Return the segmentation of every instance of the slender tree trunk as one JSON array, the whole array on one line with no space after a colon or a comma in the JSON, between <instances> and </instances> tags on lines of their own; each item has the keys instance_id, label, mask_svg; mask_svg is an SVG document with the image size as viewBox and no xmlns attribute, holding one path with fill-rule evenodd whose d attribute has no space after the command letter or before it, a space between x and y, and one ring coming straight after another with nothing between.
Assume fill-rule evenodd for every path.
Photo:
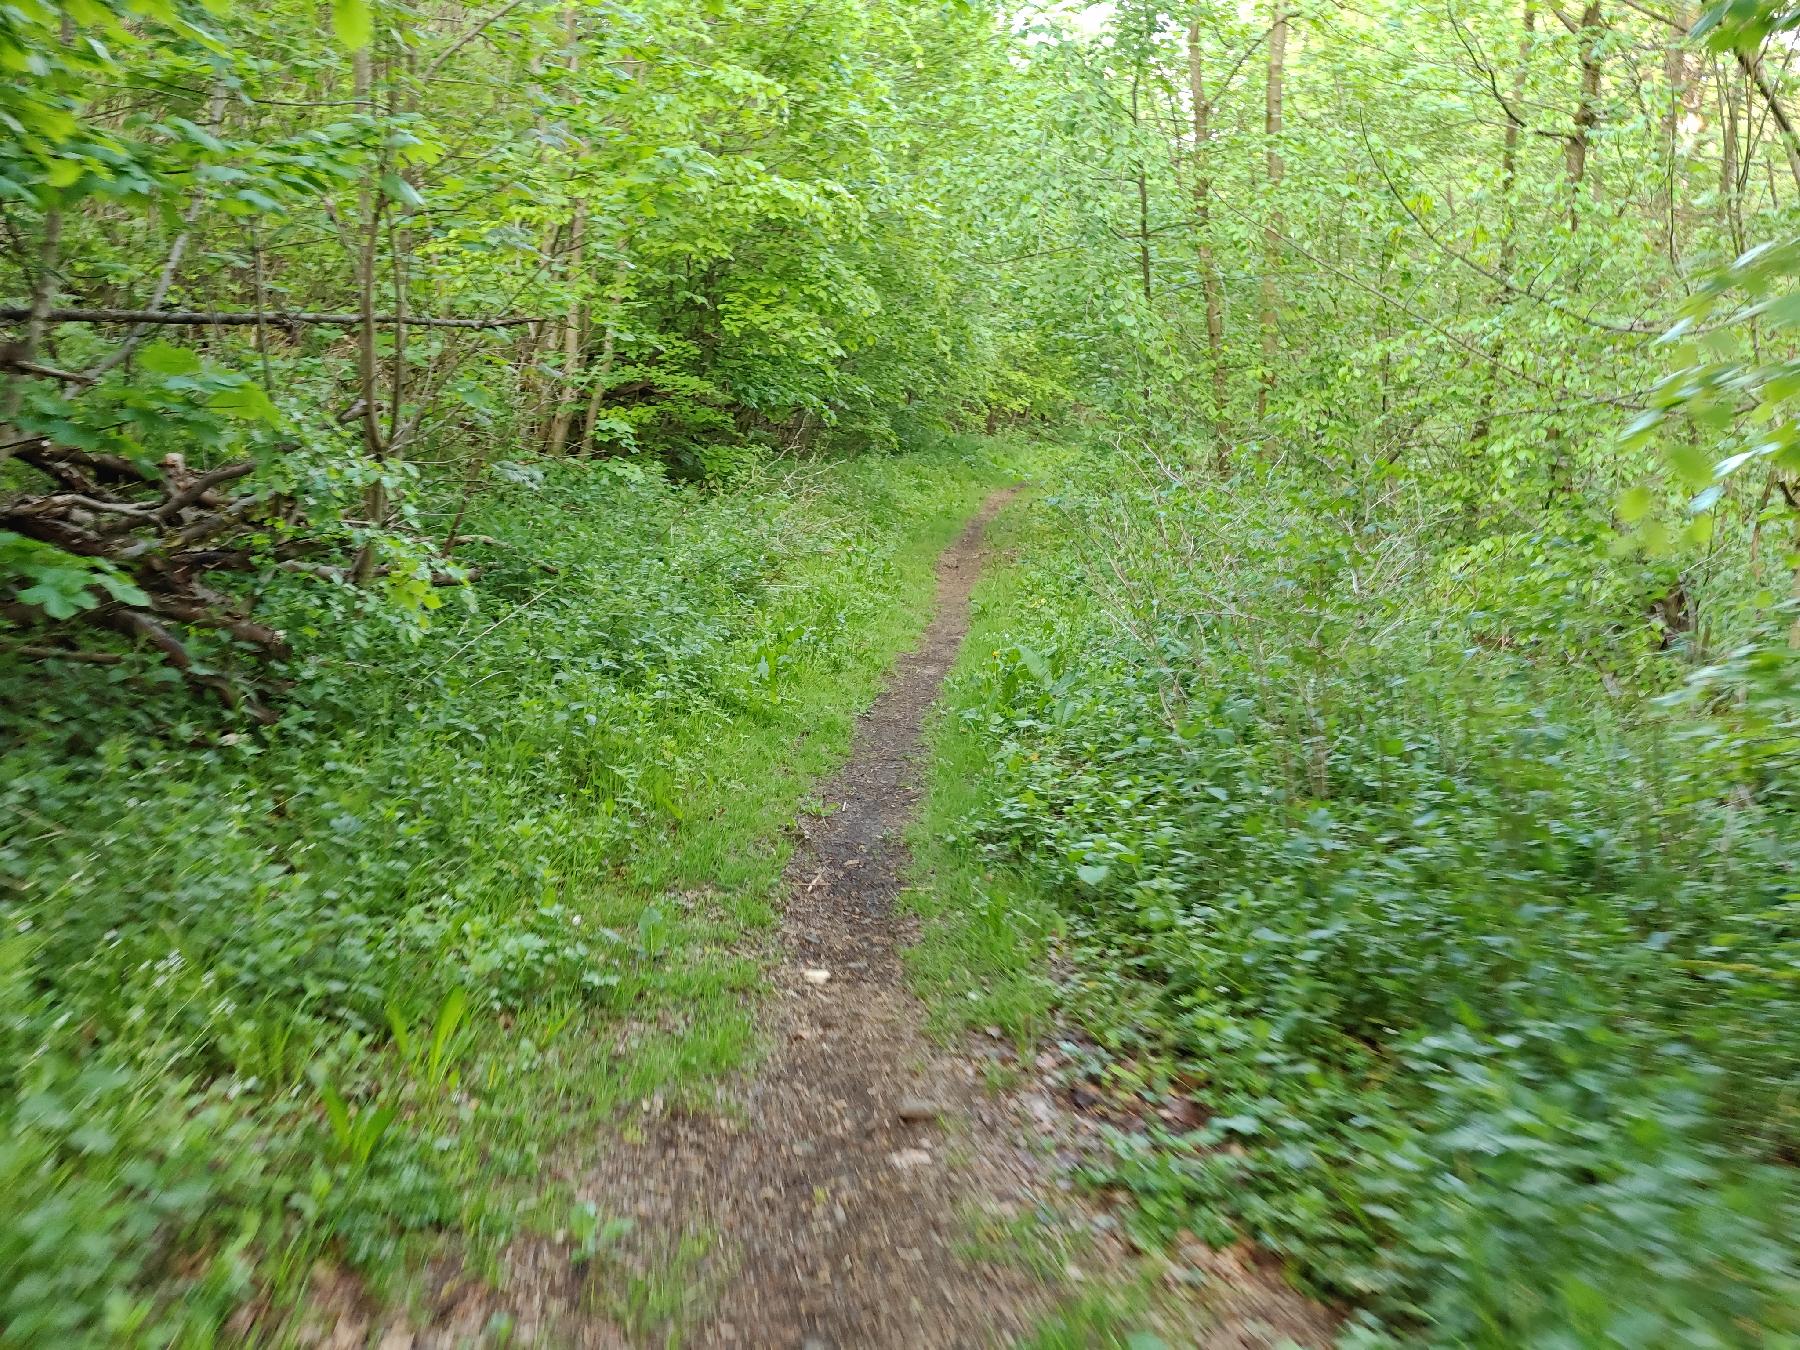
<instances>
[{"instance_id":1,"label":"slender tree trunk","mask_svg":"<svg viewBox=\"0 0 1800 1350\"><path fill-rule=\"evenodd\" d=\"M580 368L586 319L586 305L579 298L572 300L562 329L563 361L563 377L556 394L556 404L549 432L548 454L557 455L564 451L575 414L577 395L571 383ZM567 270L572 282L579 287L581 281L584 257L586 214L586 202L578 198L574 206L569 229L569 251Z\"/></svg>"},{"instance_id":2,"label":"slender tree trunk","mask_svg":"<svg viewBox=\"0 0 1800 1350\"><path fill-rule=\"evenodd\" d=\"M1739 165L1739 126L1743 105L1741 82L1726 71L1720 71L1722 135L1720 177L1720 198L1727 228L1733 242L1734 252L1741 252L1745 246L1741 207Z\"/></svg>"},{"instance_id":3,"label":"slender tree trunk","mask_svg":"<svg viewBox=\"0 0 1800 1350\"><path fill-rule=\"evenodd\" d=\"M576 411L576 392L570 384L579 370L586 329L586 307L580 296L583 272L587 204L578 184L569 227L569 250L566 272L576 292L563 328L563 378L556 392L556 404L548 434L548 453L554 456L564 452ZM580 55L576 5L570 5L566 12L566 39L568 68L571 74L577 69Z\"/></svg>"},{"instance_id":4,"label":"slender tree trunk","mask_svg":"<svg viewBox=\"0 0 1800 1350\"><path fill-rule=\"evenodd\" d=\"M590 451L600 411L616 356L617 326L624 298L624 290L629 271L626 253L629 247L628 243L621 246L621 255L607 299L607 316L604 329L600 359L592 380L582 429L581 446L584 452Z\"/></svg>"},{"instance_id":5,"label":"slender tree trunk","mask_svg":"<svg viewBox=\"0 0 1800 1350\"><path fill-rule=\"evenodd\" d=\"M1140 91L1143 73L1143 54L1141 50L1131 85L1130 108L1134 141L1135 185L1138 215L1137 248L1141 290L1147 320L1151 311L1153 299L1153 268L1151 256L1147 175L1143 154L1140 102ZM1151 385L1150 362L1140 354L1143 372L1139 395L1147 417L1151 403ZM1150 36L1147 31L1144 38L1147 45Z\"/></svg>"},{"instance_id":6,"label":"slender tree trunk","mask_svg":"<svg viewBox=\"0 0 1800 1350\"><path fill-rule=\"evenodd\" d=\"M1791 649L1800 650L1800 610L1797 610L1796 616L1790 625L1789 634L1789 645ZM1795 601L1800 605L1800 565L1793 569L1791 593ZM1800 521L1796 521L1791 533L1791 540L1796 552L1800 554Z\"/></svg>"},{"instance_id":7,"label":"slender tree trunk","mask_svg":"<svg viewBox=\"0 0 1800 1350\"><path fill-rule=\"evenodd\" d=\"M1273 386L1278 349L1278 315L1279 293L1275 274L1280 256L1281 216L1272 198L1282 179L1284 168L1279 146L1283 122L1283 105L1288 24L1286 0L1274 0L1269 35L1265 106L1266 180L1271 195L1264 238L1264 265L1261 285L1262 373L1257 402L1257 417L1265 416L1269 394Z\"/></svg>"},{"instance_id":8,"label":"slender tree trunk","mask_svg":"<svg viewBox=\"0 0 1800 1350\"><path fill-rule=\"evenodd\" d=\"M63 214L60 202L46 207L35 263L27 322L23 339L11 353L18 365L29 364L37 356L49 327L48 317L54 306L62 262L61 249ZM11 456L19 439L14 423L23 405L28 373L16 368L7 373L4 394L0 396L0 436L4 436L4 444L0 444L0 465Z\"/></svg>"},{"instance_id":9,"label":"slender tree trunk","mask_svg":"<svg viewBox=\"0 0 1800 1350\"><path fill-rule=\"evenodd\" d=\"M365 174L359 197L357 280L360 322L358 336L358 368L361 421L367 451L378 458L386 452L380 426L374 311L376 252L380 229L381 200L378 183L383 163L378 159ZM367 45L352 54L354 93L357 101L368 113L374 113L372 63ZM377 525L385 516L385 501L371 519ZM371 494L378 492L378 485L371 485Z\"/></svg>"},{"instance_id":10,"label":"slender tree trunk","mask_svg":"<svg viewBox=\"0 0 1800 1350\"><path fill-rule=\"evenodd\" d=\"M1765 73L1760 55L1754 58L1741 50L1735 50L1734 55L1747 80L1753 84L1763 99L1780 132L1786 159L1797 188L1800 189L1800 136L1780 99L1777 91Z\"/></svg>"},{"instance_id":11,"label":"slender tree trunk","mask_svg":"<svg viewBox=\"0 0 1800 1350\"><path fill-rule=\"evenodd\" d=\"M384 459L387 451L380 424L374 296L377 245L381 230L382 199L380 180L385 160L385 152L368 168L358 195L358 246L356 267L359 313L357 365L361 425L367 453L378 461ZM375 114L372 61L367 45L353 52L352 69L355 99L369 115ZM362 510L369 526L377 530L386 524L391 507L385 482L378 477L366 485ZM364 541L352 565L352 576L359 585L366 585L374 576L377 559L373 539Z\"/></svg>"},{"instance_id":12,"label":"slender tree trunk","mask_svg":"<svg viewBox=\"0 0 1800 1350\"><path fill-rule=\"evenodd\" d=\"M390 450L396 447L402 431L406 389L408 384L407 311L409 297L411 232L404 218L408 209L401 203L389 212L388 231L395 323L393 328L390 370L390 400L387 441ZM399 57L404 63L407 80L391 80L390 115L398 117L416 112L415 83L411 77L416 76L416 52L404 48ZM397 163L395 173L414 188L415 171Z\"/></svg>"},{"instance_id":13,"label":"slender tree trunk","mask_svg":"<svg viewBox=\"0 0 1800 1350\"><path fill-rule=\"evenodd\" d=\"M1187 54L1194 141L1194 173L1193 186L1197 258L1203 288L1211 377L1216 465L1222 477L1229 471L1228 429L1226 419L1226 375L1223 351L1223 314L1220 281L1210 238L1210 202L1211 184L1209 171L1211 106L1205 90L1201 43L1200 10L1198 6L1187 31Z\"/></svg>"},{"instance_id":14,"label":"slender tree trunk","mask_svg":"<svg viewBox=\"0 0 1800 1350\"><path fill-rule=\"evenodd\" d=\"M1504 233L1501 246L1501 274L1509 278L1516 260L1517 246L1515 209L1520 125L1515 116L1510 115L1503 133L1501 185ZM1512 109L1516 110L1523 106L1528 70L1536 24L1536 0L1524 0L1521 33L1518 46L1518 61L1511 84Z\"/></svg>"},{"instance_id":15,"label":"slender tree trunk","mask_svg":"<svg viewBox=\"0 0 1800 1350\"><path fill-rule=\"evenodd\" d=\"M1150 247L1148 193L1146 172L1140 140L1135 157L1135 185L1138 209L1138 256L1141 290L1147 309L1152 298L1152 267ZM1141 134L1140 90L1142 75L1141 59L1131 84L1130 107L1134 138Z\"/></svg>"},{"instance_id":16,"label":"slender tree trunk","mask_svg":"<svg viewBox=\"0 0 1800 1350\"><path fill-rule=\"evenodd\" d=\"M1142 294L1147 307L1152 299L1152 265L1151 261L1147 180L1144 168L1140 163L1136 177L1139 218L1139 258Z\"/></svg>"},{"instance_id":17,"label":"slender tree trunk","mask_svg":"<svg viewBox=\"0 0 1800 1350\"><path fill-rule=\"evenodd\" d=\"M1593 130L1597 124L1603 71L1598 45L1604 30L1601 0L1589 0L1583 11L1578 30L1580 81L1573 131L1565 140L1565 163L1568 198L1568 222L1571 233L1579 229ZM1544 434L1548 455L1545 508L1549 508L1559 494L1567 497L1574 489L1565 427L1553 416Z\"/></svg>"},{"instance_id":18,"label":"slender tree trunk","mask_svg":"<svg viewBox=\"0 0 1800 1350\"><path fill-rule=\"evenodd\" d=\"M1516 192L1520 130L1518 111L1523 105L1528 68L1536 22L1536 0L1524 0L1517 63L1511 85L1511 101L1503 134L1501 158L1501 222L1500 275L1509 281L1516 263L1517 250ZM1471 441L1478 446L1485 445L1491 435L1496 379L1491 371L1484 385L1480 411L1471 433ZM1491 348L1495 361L1500 361L1504 348L1504 337L1496 337ZM1503 303L1507 295L1503 290L1494 303Z\"/></svg>"},{"instance_id":19,"label":"slender tree trunk","mask_svg":"<svg viewBox=\"0 0 1800 1350\"><path fill-rule=\"evenodd\" d=\"M1578 228L1582 191L1587 172L1592 132L1598 121L1598 106L1603 72L1598 46L1603 29L1601 0L1588 0L1583 12L1578 33L1581 80L1573 131L1565 143L1565 158L1569 191L1569 223L1572 231Z\"/></svg>"},{"instance_id":20,"label":"slender tree trunk","mask_svg":"<svg viewBox=\"0 0 1800 1350\"><path fill-rule=\"evenodd\" d=\"M1678 261L1681 205L1683 117L1690 109L1690 92L1696 85L1690 65L1691 56L1685 34L1690 22L1685 4L1677 2L1671 9L1670 24L1678 33L1664 47L1664 74L1667 85L1665 109L1662 128L1665 184L1659 204L1665 232L1665 251L1672 265Z\"/></svg>"}]
</instances>

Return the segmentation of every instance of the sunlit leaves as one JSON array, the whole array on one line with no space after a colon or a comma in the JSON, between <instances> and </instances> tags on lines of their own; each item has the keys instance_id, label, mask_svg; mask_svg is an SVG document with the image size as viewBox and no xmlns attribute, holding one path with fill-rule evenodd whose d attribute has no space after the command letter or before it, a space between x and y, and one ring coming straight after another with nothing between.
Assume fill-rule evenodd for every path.
<instances>
[{"instance_id":1,"label":"sunlit leaves","mask_svg":"<svg viewBox=\"0 0 1800 1350\"><path fill-rule=\"evenodd\" d=\"M331 13L333 30L339 42L348 49L356 50L367 46L371 39L373 30L373 0L331 0L332 8Z\"/></svg>"},{"instance_id":2,"label":"sunlit leaves","mask_svg":"<svg viewBox=\"0 0 1800 1350\"><path fill-rule=\"evenodd\" d=\"M265 392L251 380L246 378L230 384L210 396L207 401L208 407L229 417L244 420L273 424L280 421L280 414Z\"/></svg>"},{"instance_id":3,"label":"sunlit leaves","mask_svg":"<svg viewBox=\"0 0 1800 1350\"><path fill-rule=\"evenodd\" d=\"M191 349L174 346L168 343L159 341L146 344L137 354L137 362L142 369L151 374L162 376L190 375L198 373L201 368L201 360L198 354Z\"/></svg>"}]
</instances>

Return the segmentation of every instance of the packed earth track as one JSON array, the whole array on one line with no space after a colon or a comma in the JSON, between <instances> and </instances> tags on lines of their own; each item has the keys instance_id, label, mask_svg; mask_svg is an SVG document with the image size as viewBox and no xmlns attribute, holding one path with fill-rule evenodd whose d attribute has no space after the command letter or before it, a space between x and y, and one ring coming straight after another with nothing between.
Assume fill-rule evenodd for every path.
<instances>
[{"instance_id":1,"label":"packed earth track","mask_svg":"<svg viewBox=\"0 0 1800 1350\"><path fill-rule=\"evenodd\" d=\"M970 592L981 571L985 526L1014 493L996 492L939 561L935 615L916 647L900 658L886 690L858 723L848 763L820 790L821 815L801 818L800 839L786 872L776 996L769 1007L768 1056L744 1087L739 1113L667 1118L640 1145L612 1158L598 1189L626 1214L662 1215L711 1234L729 1273L690 1332L692 1344L708 1346L940 1347L981 1345L1023 1331L1042 1306L1042 1291L1020 1270L961 1259L972 1205L1020 1206L1038 1181L970 1064L936 1049L923 1035L923 1009L906 988L901 958L908 927L894 904L908 857L903 836L917 805L922 723L967 631Z\"/></svg>"}]
</instances>

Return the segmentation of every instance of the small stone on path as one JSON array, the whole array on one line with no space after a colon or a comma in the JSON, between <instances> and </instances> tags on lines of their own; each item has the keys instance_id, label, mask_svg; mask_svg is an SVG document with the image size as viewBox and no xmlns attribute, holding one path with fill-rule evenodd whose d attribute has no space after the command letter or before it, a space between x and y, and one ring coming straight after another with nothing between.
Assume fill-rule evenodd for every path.
<instances>
[{"instance_id":1,"label":"small stone on path","mask_svg":"<svg viewBox=\"0 0 1800 1350\"><path fill-rule=\"evenodd\" d=\"M806 982L815 986L822 986L831 980L831 971L820 968L810 968L803 971L803 978Z\"/></svg>"},{"instance_id":2,"label":"small stone on path","mask_svg":"<svg viewBox=\"0 0 1800 1350\"><path fill-rule=\"evenodd\" d=\"M929 1165L932 1161L932 1155L928 1150L917 1148L905 1148L889 1154L889 1161L896 1168L906 1170L919 1166Z\"/></svg>"},{"instance_id":3,"label":"small stone on path","mask_svg":"<svg viewBox=\"0 0 1800 1350\"><path fill-rule=\"evenodd\" d=\"M921 1097L905 1097L896 1106L896 1116L904 1123L913 1124L936 1120L943 1114L943 1110L937 1103Z\"/></svg>"}]
</instances>

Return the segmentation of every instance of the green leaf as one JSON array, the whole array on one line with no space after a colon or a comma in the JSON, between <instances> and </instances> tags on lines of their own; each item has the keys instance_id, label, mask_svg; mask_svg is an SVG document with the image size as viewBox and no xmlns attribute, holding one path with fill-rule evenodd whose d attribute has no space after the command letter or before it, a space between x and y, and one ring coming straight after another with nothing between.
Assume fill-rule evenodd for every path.
<instances>
[{"instance_id":1,"label":"green leaf","mask_svg":"<svg viewBox=\"0 0 1800 1350\"><path fill-rule=\"evenodd\" d=\"M217 391L207 402L208 407L235 419L259 421L274 425L280 421L279 411L259 386L248 381Z\"/></svg>"},{"instance_id":2,"label":"green leaf","mask_svg":"<svg viewBox=\"0 0 1800 1350\"><path fill-rule=\"evenodd\" d=\"M201 359L194 351L162 342L153 342L140 349L136 358L139 367L147 373L164 376L193 375L201 369Z\"/></svg>"},{"instance_id":3,"label":"green leaf","mask_svg":"<svg viewBox=\"0 0 1800 1350\"><path fill-rule=\"evenodd\" d=\"M352 1137L352 1128L347 1106L341 1095L328 1083L321 1081L318 1087L334 1136L341 1147L348 1147Z\"/></svg>"},{"instance_id":4,"label":"green leaf","mask_svg":"<svg viewBox=\"0 0 1800 1350\"><path fill-rule=\"evenodd\" d=\"M654 949L663 917L661 912L656 906L647 906L639 915L637 927L640 946L647 951Z\"/></svg>"},{"instance_id":5,"label":"green leaf","mask_svg":"<svg viewBox=\"0 0 1800 1350\"><path fill-rule=\"evenodd\" d=\"M1765 311L1765 315L1776 327L1788 327L1800 321L1800 293L1790 293L1771 302Z\"/></svg>"},{"instance_id":6,"label":"green leaf","mask_svg":"<svg viewBox=\"0 0 1800 1350\"><path fill-rule=\"evenodd\" d=\"M1714 533L1715 519L1713 515L1708 514L1698 516L1689 522L1681 534L1682 541L1690 546L1701 547L1710 543Z\"/></svg>"},{"instance_id":7,"label":"green leaf","mask_svg":"<svg viewBox=\"0 0 1800 1350\"><path fill-rule=\"evenodd\" d=\"M45 171L45 181L52 188L64 188L72 185L79 180L87 167L83 161L72 159L58 159L50 162Z\"/></svg>"},{"instance_id":8,"label":"green leaf","mask_svg":"<svg viewBox=\"0 0 1800 1350\"><path fill-rule=\"evenodd\" d=\"M366 46L372 38L373 24L373 14L371 0L332 0L332 24L335 35L344 47L354 51Z\"/></svg>"},{"instance_id":9,"label":"green leaf","mask_svg":"<svg viewBox=\"0 0 1800 1350\"><path fill-rule=\"evenodd\" d=\"M96 608L99 602L86 587L91 574L74 569L55 568L41 571L35 584L19 592L18 600L42 609L52 619L65 620L80 612Z\"/></svg>"},{"instance_id":10,"label":"green leaf","mask_svg":"<svg viewBox=\"0 0 1800 1350\"><path fill-rule=\"evenodd\" d=\"M359 1119L356 1130L354 1153L358 1162L366 1163L372 1159L397 1114L397 1108L392 1105L385 1105Z\"/></svg>"},{"instance_id":11,"label":"green leaf","mask_svg":"<svg viewBox=\"0 0 1800 1350\"><path fill-rule=\"evenodd\" d=\"M1788 369L1766 380L1762 387L1761 395L1764 402L1780 402L1800 394L1800 369Z\"/></svg>"},{"instance_id":12,"label":"green leaf","mask_svg":"<svg viewBox=\"0 0 1800 1350\"><path fill-rule=\"evenodd\" d=\"M446 1066L448 1048L463 1019L467 1005L466 993L460 987L451 991L441 1008L433 1028L427 1063L427 1077L434 1083L439 1082Z\"/></svg>"},{"instance_id":13,"label":"green leaf","mask_svg":"<svg viewBox=\"0 0 1800 1350\"><path fill-rule=\"evenodd\" d=\"M1051 669L1048 661L1042 654L1020 643L1016 649L1021 663L1034 678L1041 683L1048 684L1051 680Z\"/></svg>"},{"instance_id":14,"label":"green leaf","mask_svg":"<svg viewBox=\"0 0 1800 1350\"><path fill-rule=\"evenodd\" d=\"M1620 493L1616 505L1617 513L1622 521L1629 524L1634 523L1643 518L1651 508L1653 500L1649 487L1640 484L1629 488Z\"/></svg>"},{"instance_id":15,"label":"green leaf","mask_svg":"<svg viewBox=\"0 0 1800 1350\"><path fill-rule=\"evenodd\" d=\"M1085 884L1091 886L1097 886L1106 880L1110 873L1110 867L1104 864L1085 864L1077 867L1077 876Z\"/></svg>"},{"instance_id":16,"label":"green leaf","mask_svg":"<svg viewBox=\"0 0 1800 1350\"><path fill-rule=\"evenodd\" d=\"M150 604L149 596L126 577L109 570L101 570L94 573L93 582L108 593L112 598L120 603L135 606L146 606Z\"/></svg>"},{"instance_id":17,"label":"green leaf","mask_svg":"<svg viewBox=\"0 0 1800 1350\"><path fill-rule=\"evenodd\" d=\"M397 1047L403 1059L412 1060L414 1053L413 1039L408 1019L397 1003L390 999L385 1006L386 1017Z\"/></svg>"},{"instance_id":18,"label":"green leaf","mask_svg":"<svg viewBox=\"0 0 1800 1350\"><path fill-rule=\"evenodd\" d=\"M1691 445L1678 445L1670 448L1667 456L1671 466L1686 486L1697 489L1709 483L1713 477L1713 463L1709 455L1700 447Z\"/></svg>"},{"instance_id":19,"label":"green leaf","mask_svg":"<svg viewBox=\"0 0 1800 1350\"><path fill-rule=\"evenodd\" d=\"M424 206L424 199L415 187L398 174L389 173L384 175L381 180L382 191L389 197L413 208L418 208Z\"/></svg>"}]
</instances>

